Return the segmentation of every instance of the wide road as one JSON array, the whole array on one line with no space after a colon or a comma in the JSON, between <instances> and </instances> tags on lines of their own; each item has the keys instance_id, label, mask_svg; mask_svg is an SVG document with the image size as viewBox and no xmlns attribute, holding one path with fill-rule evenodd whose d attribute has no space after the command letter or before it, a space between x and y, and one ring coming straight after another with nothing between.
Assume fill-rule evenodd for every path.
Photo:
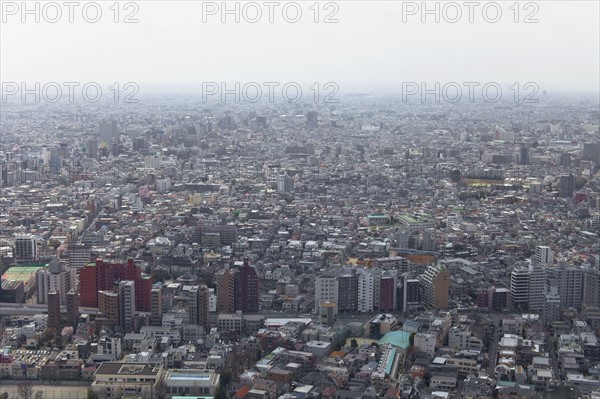
<instances>
[{"instance_id":1,"label":"wide road","mask_svg":"<svg viewBox=\"0 0 600 399\"><path fill-rule=\"evenodd\" d=\"M24 304L4 303L0 303L0 315L4 316L15 315L24 315L47 314L47 305L43 304ZM80 307L80 313L91 314L97 314L99 309L91 308L86 308ZM67 312L65 306L62 306L61 309L63 313Z\"/></svg>"}]
</instances>

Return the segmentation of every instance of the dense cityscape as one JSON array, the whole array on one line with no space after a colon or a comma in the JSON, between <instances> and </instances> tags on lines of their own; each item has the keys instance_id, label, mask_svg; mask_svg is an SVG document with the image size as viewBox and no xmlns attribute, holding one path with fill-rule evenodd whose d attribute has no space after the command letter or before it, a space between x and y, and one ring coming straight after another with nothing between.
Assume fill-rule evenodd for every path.
<instances>
[{"instance_id":1,"label":"dense cityscape","mask_svg":"<svg viewBox=\"0 0 600 399\"><path fill-rule=\"evenodd\" d=\"M190 95L157 95L137 103L26 104L17 101L2 103L0 154L0 233L1 291L0 394L12 398L98 398L335 399L600 398L600 119L597 96L550 93L539 94L539 102L411 102L400 96L340 92L337 103L266 101L256 104L212 102Z\"/></svg>"}]
</instances>

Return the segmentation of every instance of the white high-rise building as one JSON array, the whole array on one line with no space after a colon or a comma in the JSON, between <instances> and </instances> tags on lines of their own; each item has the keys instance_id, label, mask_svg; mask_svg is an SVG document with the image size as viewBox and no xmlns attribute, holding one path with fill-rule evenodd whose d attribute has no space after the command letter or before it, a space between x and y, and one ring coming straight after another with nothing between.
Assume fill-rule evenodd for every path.
<instances>
[{"instance_id":1,"label":"white high-rise building","mask_svg":"<svg viewBox=\"0 0 600 399\"><path fill-rule=\"evenodd\" d=\"M315 285L315 311L318 311L320 302L331 302L335 302L337 305L338 297L338 281L335 275L324 274L316 278Z\"/></svg>"},{"instance_id":2,"label":"white high-rise building","mask_svg":"<svg viewBox=\"0 0 600 399\"><path fill-rule=\"evenodd\" d=\"M34 261L38 259L37 242L36 237L31 234L27 234L23 235L17 235L15 239L15 250L14 255L17 260L24 261Z\"/></svg>"},{"instance_id":3,"label":"white high-rise building","mask_svg":"<svg viewBox=\"0 0 600 399\"><path fill-rule=\"evenodd\" d=\"M360 312L372 312L374 307L374 275L370 271L362 269L358 277L358 306L357 310Z\"/></svg>"},{"instance_id":4,"label":"white high-rise building","mask_svg":"<svg viewBox=\"0 0 600 399\"><path fill-rule=\"evenodd\" d=\"M546 279L546 272L545 267L539 264L532 263L529 268L529 310L532 311L542 313L544 309L545 305Z\"/></svg>"},{"instance_id":5,"label":"white high-rise building","mask_svg":"<svg viewBox=\"0 0 600 399\"><path fill-rule=\"evenodd\" d=\"M552 249L548 246L536 246L534 261L535 263L544 265L549 264L553 264L554 259Z\"/></svg>"},{"instance_id":6,"label":"white high-rise building","mask_svg":"<svg viewBox=\"0 0 600 399\"><path fill-rule=\"evenodd\" d=\"M48 267L39 269L36 273L37 303L42 304L47 303L47 297L49 292L55 291L60 293L61 302L65 304L66 294L71 289L76 287L76 273L74 269L67 268L63 268L57 259L52 259L49 264Z\"/></svg>"},{"instance_id":7,"label":"white high-rise building","mask_svg":"<svg viewBox=\"0 0 600 399\"><path fill-rule=\"evenodd\" d=\"M560 320L560 316L561 300L560 296L556 287L551 287L549 292L545 293L545 304L543 312L542 317L544 323L551 323L554 321Z\"/></svg>"}]
</instances>

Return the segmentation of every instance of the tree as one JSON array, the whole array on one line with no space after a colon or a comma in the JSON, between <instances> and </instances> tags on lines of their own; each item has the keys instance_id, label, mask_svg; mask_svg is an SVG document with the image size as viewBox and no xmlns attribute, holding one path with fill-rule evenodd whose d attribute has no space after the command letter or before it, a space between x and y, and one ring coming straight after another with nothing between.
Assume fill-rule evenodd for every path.
<instances>
[{"instance_id":1,"label":"tree","mask_svg":"<svg viewBox=\"0 0 600 399\"><path fill-rule=\"evenodd\" d=\"M225 387L229 386L230 383L232 379L233 375L231 371L232 370L225 369L227 370L223 370L220 374L220 381L222 386Z\"/></svg>"},{"instance_id":2,"label":"tree","mask_svg":"<svg viewBox=\"0 0 600 399\"><path fill-rule=\"evenodd\" d=\"M87 391L87 399L98 399L98 394L91 388L90 387Z\"/></svg>"},{"instance_id":3,"label":"tree","mask_svg":"<svg viewBox=\"0 0 600 399\"><path fill-rule=\"evenodd\" d=\"M22 399L32 399L33 395L33 383L29 381L21 381L17 386L17 395Z\"/></svg>"},{"instance_id":4,"label":"tree","mask_svg":"<svg viewBox=\"0 0 600 399\"><path fill-rule=\"evenodd\" d=\"M358 343L356 339L354 337L351 341L351 348L358 348Z\"/></svg>"},{"instance_id":5,"label":"tree","mask_svg":"<svg viewBox=\"0 0 600 399\"><path fill-rule=\"evenodd\" d=\"M35 394L35 399L44 399L44 392L40 390L38 390Z\"/></svg>"}]
</instances>

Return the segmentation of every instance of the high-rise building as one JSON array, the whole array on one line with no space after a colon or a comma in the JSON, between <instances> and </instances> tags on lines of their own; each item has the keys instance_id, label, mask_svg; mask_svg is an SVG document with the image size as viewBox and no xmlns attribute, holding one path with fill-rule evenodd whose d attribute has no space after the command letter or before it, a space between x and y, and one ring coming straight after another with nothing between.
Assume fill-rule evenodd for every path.
<instances>
[{"instance_id":1,"label":"high-rise building","mask_svg":"<svg viewBox=\"0 0 600 399\"><path fill-rule=\"evenodd\" d=\"M194 285L189 291L188 311L189 323L203 326L206 332L208 331L209 319L209 296L208 287L205 285Z\"/></svg>"},{"instance_id":2,"label":"high-rise building","mask_svg":"<svg viewBox=\"0 0 600 399\"><path fill-rule=\"evenodd\" d=\"M581 154L581 159L594 162L600 166L600 140L595 142L583 143Z\"/></svg>"},{"instance_id":3,"label":"high-rise building","mask_svg":"<svg viewBox=\"0 0 600 399\"><path fill-rule=\"evenodd\" d=\"M540 264L531 263L529 267L529 310L542 314L545 304L546 280L547 280L545 267Z\"/></svg>"},{"instance_id":4,"label":"high-rise building","mask_svg":"<svg viewBox=\"0 0 600 399\"><path fill-rule=\"evenodd\" d=\"M152 286L151 293L151 317L150 322L152 326L162 326L163 302L163 285L161 282L157 282Z\"/></svg>"},{"instance_id":5,"label":"high-rise building","mask_svg":"<svg viewBox=\"0 0 600 399\"><path fill-rule=\"evenodd\" d=\"M560 298L561 306L563 308L573 308L579 310L581 306L583 293L583 282L584 270L578 267L572 266L567 266L564 262L560 261L557 268L551 268L547 269L549 276L548 280L550 286L557 287L557 291Z\"/></svg>"},{"instance_id":6,"label":"high-rise building","mask_svg":"<svg viewBox=\"0 0 600 399\"><path fill-rule=\"evenodd\" d=\"M397 286L397 307L398 311L406 312L410 312L422 309L424 306L424 288L420 279L415 278L411 278L410 274L407 273L400 276L398 285Z\"/></svg>"},{"instance_id":7,"label":"high-rise building","mask_svg":"<svg viewBox=\"0 0 600 399\"><path fill-rule=\"evenodd\" d=\"M79 295L75 289L71 289L66 295L66 325L75 327L79 318Z\"/></svg>"},{"instance_id":8,"label":"high-rise building","mask_svg":"<svg viewBox=\"0 0 600 399\"><path fill-rule=\"evenodd\" d=\"M379 290L379 311L392 311L396 310L396 306L397 302L396 297L397 289L396 291L397 281L396 276L388 273L383 273L379 280L380 289Z\"/></svg>"},{"instance_id":9,"label":"high-rise building","mask_svg":"<svg viewBox=\"0 0 600 399\"><path fill-rule=\"evenodd\" d=\"M238 269L239 281L239 288L235 286L235 296L239 295L240 299L239 303L236 299L236 310L240 310L244 313L257 313L259 310L259 300L260 296L258 275L254 267L250 266L248 258L245 258L242 267Z\"/></svg>"},{"instance_id":10,"label":"high-rise building","mask_svg":"<svg viewBox=\"0 0 600 399\"><path fill-rule=\"evenodd\" d=\"M100 123L99 130L99 141L107 144L117 137L118 132L117 121L104 122L106 121Z\"/></svg>"},{"instance_id":11,"label":"high-rise building","mask_svg":"<svg viewBox=\"0 0 600 399\"><path fill-rule=\"evenodd\" d=\"M217 311L220 313L235 313L235 280L234 276L236 271L228 268L217 273Z\"/></svg>"},{"instance_id":12,"label":"high-rise building","mask_svg":"<svg viewBox=\"0 0 600 399\"><path fill-rule=\"evenodd\" d=\"M570 198L573 196L575 189L575 176L571 174L567 175L561 175L559 178L558 187L559 193L559 197L564 198Z\"/></svg>"},{"instance_id":13,"label":"high-rise building","mask_svg":"<svg viewBox=\"0 0 600 399\"><path fill-rule=\"evenodd\" d=\"M277 179L277 187L278 193L283 194L293 192L295 186L293 178L289 176L286 174L282 175L279 175Z\"/></svg>"},{"instance_id":14,"label":"high-rise building","mask_svg":"<svg viewBox=\"0 0 600 399\"><path fill-rule=\"evenodd\" d=\"M338 281L335 275L326 273L321 275L316 278L315 283L315 312L317 312L321 303L328 302L337 303L339 286ZM337 304L336 309L337 311Z\"/></svg>"},{"instance_id":15,"label":"high-rise building","mask_svg":"<svg viewBox=\"0 0 600 399\"><path fill-rule=\"evenodd\" d=\"M518 267L511 272L510 291L510 300L512 308L518 310L527 310L529 305L529 282L530 276L528 268Z\"/></svg>"},{"instance_id":16,"label":"high-rise building","mask_svg":"<svg viewBox=\"0 0 600 399\"><path fill-rule=\"evenodd\" d=\"M370 271L366 270L361 270L358 276L358 299L357 310L360 312L372 312L374 307L373 303L374 293L374 275Z\"/></svg>"},{"instance_id":17,"label":"high-rise building","mask_svg":"<svg viewBox=\"0 0 600 399\"><path fill-rule=\"evenodd\" d=\"M431 264L419 278L423 284L424 290L424 301L426 305L435 309L441 309L448 308L449 302L449 272L442 266L433 266Z\"/></svg>"},{"instance_id":18,"label":"high-rise building","mask_svg":"<svg viewBox=\"0 0 600 399\"><path fill-rule=\"evenodd\" d=\"M152 286L152 280L150 277L142 276L141 270L130 258L126 264L116 264L105 262L99 259L94 263L90 263L79 270L79 281L80 303L81 307L92 307L96 308L99 306L98 297L98 292L104 290L113 290L113 285L115 281L127 280L135 282L135 311L150 312L150 293Z\"/></svg>"},{"instance_id":19,"label":"high-rise building","mask_svg":"<svg viewBox=\"0 0 600 399\"><path fill-rule=\"evenodd\" d=\"M42 304L47 303L47 297L49 292L56 291L62 294L61 298L64 302L66 298L65 294L73 288L75 288L75 278L76 276L73 270L68 268L63 268L62 264L55 257L49 262L48 267L37 269L36 275L37 303Z\"/></svg>"},{"instance_id":20,"label":"high-rise building","mask_svg":"<svg viewBox=\"0 0 600 399\"><path fill-rule=\"evenodd\" d=\"M307 118L307 126L309 129L313 129L318 127L318 112L316 111L309 111L306 116Z\"/></svg>"},{"instance_id":21,"label":"high-rise building","mask_svg":"<svg viewBox=\"0 0 600 399\"><path fill-rule=\"evenodd\" d=\"M534 258L534 263L541 265L553 264L554 258L553 253L550 247L548 246L536 246Z\"/></svg>"},{"instance_id":22,"label":"high-rise building","mask_svg":"<svg viewBox=\"0 0 600 399\"><path fill-rule=\"evenodd\" d=\"M54 329L57 334L61 332L61 304L60 293L57 291L52 291L48 293L48 327Z\"/></svg>"},{"instance_id":23,"label":"high-rise building","mask_svg":"<svg viewBox=\"0 0 600 399\"><path fill-rule=\"evenodd\" d=\"M105 325L112 328L120 327L120 307L119 294L109 290L100 290L97 295L98 301L98 309L101 314L105 317Z\"/></svg>"},{"instance_id":24,"label":"high-rise building","mask_svg":"<svg viewBox=\"0 0 600 399\"><path fill-rule=\"evenodd\" d=\"M119 296L119 317L120 325L124 332L130 332L134 330L135 304L135 281L124 280L114 284Z\"/></svg>"},{"instance_id":25,"label":"high-rise building","mask_svg":"<svg viewBox=\"0 0 600 399\"><path fill-rule=\"evenodd\" d=\"M92 261L92 256L91 252L92 250L91 246L84 244L75 244L69 248L69 267L74 269L78 269L83 267L91 261Z\"/></svg>"},{"instance_id":26,"label":"high-rise building","mask_svg":"<svg viewBox=\"0 0 600 399\"><path fill-rule=\"evenodd\" d=\"M542 315L542 319L545 324L548 324L560 320L561 300L558 291L556 287L550 287L549 291L545 293L545 301L543 310Z\"/></svg>"},{"instance_id":27,"label":"high-rise building","mask_svg":"<svg viewBox=\"0 0 600 399\"><path fill-rule=\"evenodd\" d=\"M585 271L584 278L584 288L583 295L582 312L591 326L595 329L600 328L600 271L596 269L589 269Z\"/></svg>"},{"instance_id":28,"label":"high-rise building","mask_svg":"<svg viewBox=\"0 0 600 399\"><path fill-rule=\"evenodd\" d=\"M29 234L24 235L20 235L16 236L15 241L15 249L14 256L17 261L29 262L34 261L38 259L37 243L36 236Z\"/></svg>"},{"instance_id":29,"label":"high-rise building","mask_svg":"<svg viewBox=\"0 0 600 399\"><path fill-rule=\"evenodd\" d=\"M355 269L350 272L344 272L338 276L338 298L337 303L339 312L353 312L357 311L358 305L358 276Z\"/></svg>"},{"instance_id":30,"label":"high-rise building","mask_svg":"<svg viewBox=\"0 0 600 399\"><path fill-rule=\"evenodd\" d=\"M525 146L521 146L520 148L519 159L519 164L522 165L528 165L529 163L529 148Z\"/></svg>"}]
</instances>

